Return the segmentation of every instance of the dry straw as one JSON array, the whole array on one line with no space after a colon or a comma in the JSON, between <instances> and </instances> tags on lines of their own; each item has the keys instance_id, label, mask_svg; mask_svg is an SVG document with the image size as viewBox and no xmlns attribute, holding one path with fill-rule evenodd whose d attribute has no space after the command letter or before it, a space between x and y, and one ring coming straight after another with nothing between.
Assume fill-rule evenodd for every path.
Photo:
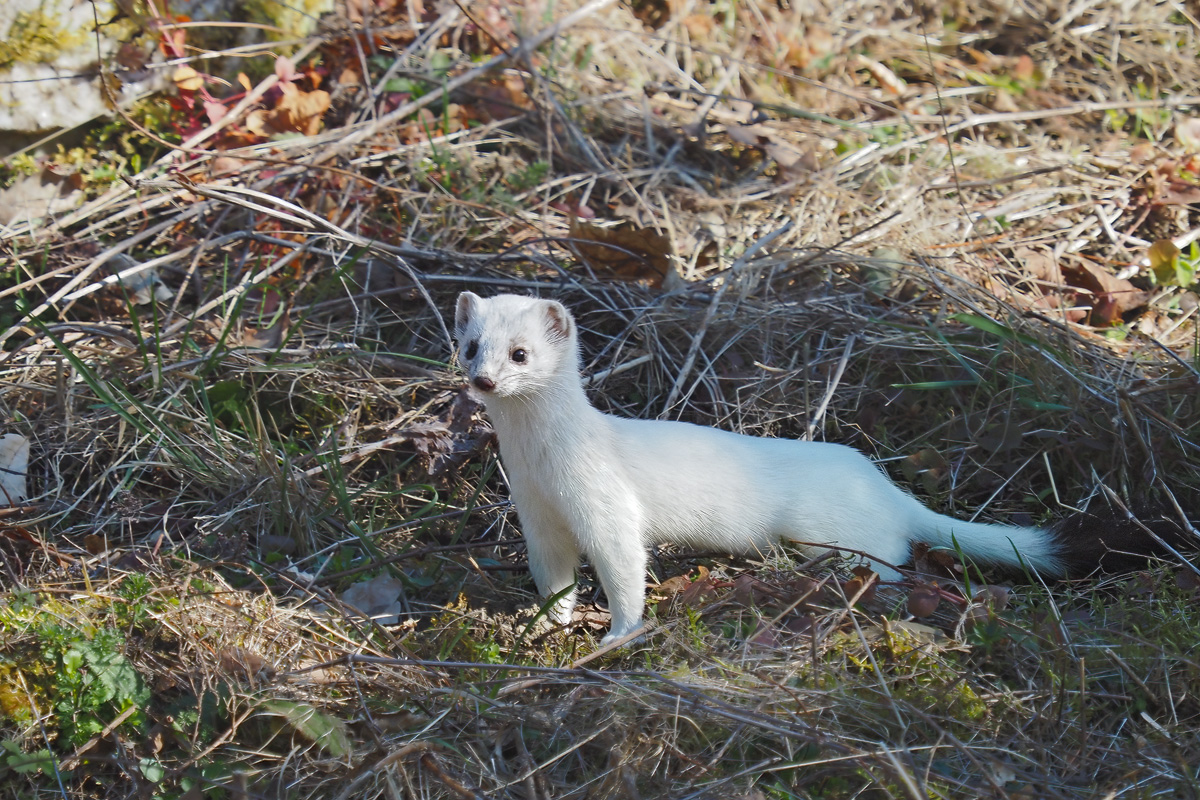
<instances>
[{"instance_id":1,"label":"dry straw","mask_svg":"<svg viewBox=\"0 0 1200 800\"><path fill-rule=\"evenodd\" d=\"M5 611L0 635L1 775L14 794L343 797L1191 797L1199 790L1196 582L1169 564L1130 577L981 594L962 574L922 588L940 607L918 622L905 612L911 585L873 590L830 561L745 563L716 554L661 553L654 566L662 598L645 648L593 652L606 617L592 605L568 633L534 621L535 600L483 417L460 398L444 318L459 290L535 292L567 301L581 323L590 393L613 413L689 419L747 433L848 442L880 460L896 480L948 514L1039 523L1116 499L1134 512L1183 519L1198 499L1197 296L1186 280L1149 279L1149 243L1174 239L1186 268L1197 230L1194 163L1179 131L1200 101L1196 19L1174 3L787 4L599 3L571 6L375 4L386 18L330 26L293 56L371 74L327 115L320 134L216 148L280 79L271 72L221 119L63 217L0 230L0 420L32 441L31 499L0 514ZM137 673L149 697L131 705L64 688L72 657L134 698ZM395 589L370 620L342 596L356 582ZM424 81L427 92L385 109L387 80ZM449 103L479 111L472 126L447 126ZM45 750L53 757L25 770L17 757Z\"/></svg>"}]
</instances>

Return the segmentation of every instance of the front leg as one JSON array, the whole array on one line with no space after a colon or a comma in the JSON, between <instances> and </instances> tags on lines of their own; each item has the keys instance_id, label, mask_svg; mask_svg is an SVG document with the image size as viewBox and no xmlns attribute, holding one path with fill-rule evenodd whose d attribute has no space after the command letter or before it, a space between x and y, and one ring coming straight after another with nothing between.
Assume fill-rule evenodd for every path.
<instances>
[{"instance_id":1,"label":"front leg","mask_svg":"<svg viewBox=\"0 0 1200 800\"><path fill-rule=\"evenodd\" d=\"M519 507L518 512L521 519L530 570L540 594L549 599L575 584L575 570L580 558L579 551L572 536L564 525L547 514L527 513ZM570 624L577 594L572 590L554 604L549 613L552 620L558 624L565 625Z\"/></svg>"}]
</instances>

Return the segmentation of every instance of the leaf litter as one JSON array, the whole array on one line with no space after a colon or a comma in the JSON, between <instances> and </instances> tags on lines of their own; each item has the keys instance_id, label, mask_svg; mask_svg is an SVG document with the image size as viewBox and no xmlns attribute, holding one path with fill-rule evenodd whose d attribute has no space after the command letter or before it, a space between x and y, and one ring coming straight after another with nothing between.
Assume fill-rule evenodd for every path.
<instances>
[{"instance_id":1,"label":"leaf litter","mask_svg":"<svg viewBox=\"0 0 1200 800\"><path fill-rule=\"evenodd\" d=\"M646 647L594 655L605 617L587 569L580 617L564 631L541 621L488 428L449 365L445 315L459 289L533 291L567 300L578 313L593 399L617 414L676 417L756 434L845 441L880 459L897 482L954 516L1043 523L1101 499L1103 486L1167 510L1196 508L1196 188L1194 23L1163 5L1098 3L1085 8L957 6L930 18L871 5L587 4L555 9L557 24L496 1L460 6L354 2L313 41L173 65L167 103L123 112L151 136L35 156L34 168L70 176L89 196L82 208L0 231L8 267L0 284L0 412L29 444L36 503L0 509L8 624L0 676L7 767L36 791L52 787L52 760L70 766L69 789L128 794L136 774L166 792L271 792L283 779L297 796L813 796L856 792L934 796L1090 796L1096 792L1170 792L1194 782L1196 586L1186 565L1056 587L1000 586L949 551L916 548L913 577L890 585L847 558L741 560L664 550L654 561L660 597ZM67 746L41 699L77 697L26 658L52 638L145 677L144 724L104 694L78 718L112 726L101 751ZM196 30L154 25L164 57L187 59ZM105 269L158 262L154 287L104 282ZM335 604L347 595L391 617L397 624L373 624ZM95 630L123 631L120 658L90 643Z\"/></svg>"}]
</instances>

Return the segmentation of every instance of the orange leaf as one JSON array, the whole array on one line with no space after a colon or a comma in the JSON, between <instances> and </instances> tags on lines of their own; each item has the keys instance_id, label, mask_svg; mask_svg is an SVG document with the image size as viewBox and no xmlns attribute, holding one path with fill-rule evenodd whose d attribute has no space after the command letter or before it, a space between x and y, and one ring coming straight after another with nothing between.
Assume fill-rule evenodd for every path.
<instances>
[{"instance_id":1,"label":"orange leaf","mask_svg":"<svg viewBox=\"0 0 1200 800\"><path fill-rule=\"evenodd\" d=\"M259 136L268 137L278 134L295 132L310 136L316 134L320 129L322 116L329 107L331 98L328 92L321 90L310 92L302 91L291 82L282 82L280 86L282 93L273 110L256 109L248 114L245 122L247 130Z\"/></svg>"},{"instance_id":2,"label":"orange leaf","mask_svg":"<svg viewBox=\"0 0 1200 800\"><path fill-rule=\"evenodd\" d=\"M192 68L186 65L181 65L172 74L172 79L181 91L197 91L202 88L204 81L203 77Z\"/></svg>"}]
</instances>

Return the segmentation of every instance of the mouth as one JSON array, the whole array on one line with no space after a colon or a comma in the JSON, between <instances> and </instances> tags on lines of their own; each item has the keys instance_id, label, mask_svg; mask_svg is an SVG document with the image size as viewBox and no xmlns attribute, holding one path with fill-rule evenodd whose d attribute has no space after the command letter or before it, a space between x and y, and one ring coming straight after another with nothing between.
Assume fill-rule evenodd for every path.
<instances>
[{"instance_id":1,"label":"mouth","mask_svg":"<svg viewBox=\"0 0 1200 800\"><path fill-rule=\"evenodd\" d=\"M472 387L486 395L494 393L497 387L495 381L488 377L480 375L473 378L469 381Z\"/></svg>"}]
</instances>

